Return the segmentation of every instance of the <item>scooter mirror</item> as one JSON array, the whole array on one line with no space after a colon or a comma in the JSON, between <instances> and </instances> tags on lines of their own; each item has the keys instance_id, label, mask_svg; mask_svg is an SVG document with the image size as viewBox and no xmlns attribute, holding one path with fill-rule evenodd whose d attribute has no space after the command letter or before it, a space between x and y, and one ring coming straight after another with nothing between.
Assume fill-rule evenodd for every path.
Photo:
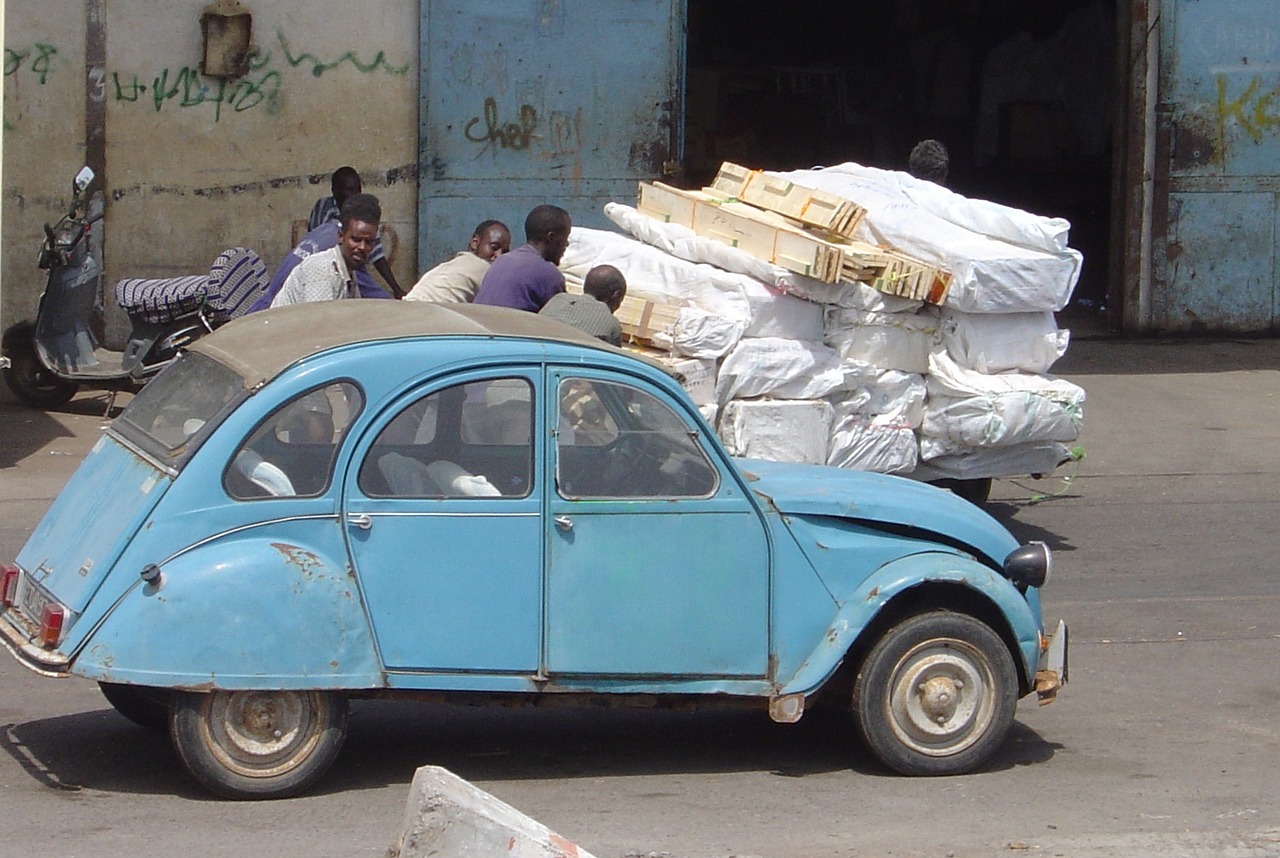
<instances>
[{"instance_id":1,"label":"scooter mirror","mask_svg":"<svg viewBox=\"0 0 1280 858\"><path fill-rule=\"evenodd\" d=\"M90 184L96 175L90 167L84 166L76 175L73 181L74 186L77 192L83 192Z\"/></svg>"}]
</instances>

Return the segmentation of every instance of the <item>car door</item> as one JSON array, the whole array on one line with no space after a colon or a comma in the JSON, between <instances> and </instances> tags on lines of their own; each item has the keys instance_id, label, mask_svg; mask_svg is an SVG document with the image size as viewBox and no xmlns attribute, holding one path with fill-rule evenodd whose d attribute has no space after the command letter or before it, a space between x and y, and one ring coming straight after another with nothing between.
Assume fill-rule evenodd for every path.
<instances>
[{"instance_id":1,"label":"car door","mask_svg":"<svg viewBox=\"0 0 1280 858\"><path fill-rule=\"evenodd\" d=\"M348 540L384 664L390 674L432 671L533 674L540 659L542 563L541 489L535 482L535 374L505 369L501 372L464 374L433 383L397 400L375 423L357 450L347 482L345 506Z\"/></svg>"},{"instance_id":2,"label":"car door","mask_svg":"<svg viewBox=\"0 0 1280 858\"><path fill-rule=\"evenodd\" d=\"M637 378L565 367L548 370L547 424L556 426L548 464L546 671L551 676L567 674L644 677L765 677L768 669L770 548L761 516L717 450L702 437L688 411L663 391Z\"/></svg>"}]
</instances>

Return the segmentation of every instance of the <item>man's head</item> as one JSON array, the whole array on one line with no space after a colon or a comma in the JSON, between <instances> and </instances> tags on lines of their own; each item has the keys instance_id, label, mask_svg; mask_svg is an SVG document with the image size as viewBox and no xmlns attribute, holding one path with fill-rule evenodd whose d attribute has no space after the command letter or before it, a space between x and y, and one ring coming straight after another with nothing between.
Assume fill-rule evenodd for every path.
<instances>
[{"instance_id":1,"label":"man's head","mask_svg":"<svg viewBox=\"0 0 1280 858\"><path fill-rule=\"evenodd\" d=\"M483 259L491 262L503 254L510 251L511 237L510 231L502 222L495 220L485 220L478 225L473 232L468 245L468 250Z\"/></svg>"},{"instance_id":2,"label":"man's head","mask_svg":"<svg viewBox=\"0 0 1280 858\"><path fill-rule=\"evenodd\" d=\"M526 218L525 225L526 242L537 249L545 260L558 266L567 246L572 224L570 216L566 210L553 205L543 204L532 209Z\"/></svg>"},{"instance_id":3,"label":"man's head","mask_svg":"<svg viewBox=\"0 0 1280 858\"><path fill-rule=\"evenodd\" d=\"M331 192L335 201L340 208L349 197L362 192L362 183L358 173L352 166L342 166L333 173L331 179Z\"/></svg>"},{"instance_id":4,"label":"man's head","mask_svg":"<svg viewBox=\"0 0 1280 858\"><path fill-rule=\"evenodd\" d=\"M946 147L937 139L925 139L916 144L909 156L908 169L912 176L946 186L949 169L949 157Z\"/></svg>"},{"instance_id":5,"label":"man's head","mask_svg":"<svg viewBox=\"0 0 1280 858\"><path fill-rule=\"evenodd\" d=\"M363 269L378 237L378 231L381 215L380 204L374 195L358 193L347 198L340 210L340 229L338 235L338 244L349 268L354 269Z\"/></svg>"},{"instance_id":6,"label":"man's head","mask_svg":"<svg viewBox=\"0 0 1280 858\"><path fill-rule=\"evenodd\" d=\"M595 298L608 306L611 312L616 312L621 305L627 291L627 286L625 278L621 271L612 265L605 264L596 266L589 270L584 280L584 293Z\"/></svg>"}]
</instances>

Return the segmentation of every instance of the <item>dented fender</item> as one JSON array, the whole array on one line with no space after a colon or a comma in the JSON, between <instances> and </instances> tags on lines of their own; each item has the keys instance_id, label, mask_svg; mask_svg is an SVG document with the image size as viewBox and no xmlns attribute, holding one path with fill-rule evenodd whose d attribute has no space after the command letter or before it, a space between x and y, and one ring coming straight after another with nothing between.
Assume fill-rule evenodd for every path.
<instances>
[{"instance_id":1,"label":"dented fender","mask_svg":"<svg viewBox=\"0 0 1280 858\"><path fill-rule=\"evenodd\" d=\"M385 685L363 602L338 538L325 548L262 535L223 538L163 562L159 580L153 584L136 583L99 622L72 662L71 672L94 680L171 688L210 689L376 688Z\"/></svg>"},{"instance_id":2,"label":"dented fender","mask_svg":"<svg viewBox=\"0 0 1280 858\"><path fill-rule=\"evenodd\" d=\"M837 595L840 607L826 635L803 665L780 689L778 694L811 693L827 681L839 666L848 650L881 610L897 596L921 584L935 582L959 584L969 588L992 603L1006 620L1018 644L1018 656L1026 676L1034 675L1040 651L1040 622L1038 613L1012 583L987 566L962 555L944 552L925 552L907 556L885 564L861 582L852 593Z\"/></svg>"}]
</instances>

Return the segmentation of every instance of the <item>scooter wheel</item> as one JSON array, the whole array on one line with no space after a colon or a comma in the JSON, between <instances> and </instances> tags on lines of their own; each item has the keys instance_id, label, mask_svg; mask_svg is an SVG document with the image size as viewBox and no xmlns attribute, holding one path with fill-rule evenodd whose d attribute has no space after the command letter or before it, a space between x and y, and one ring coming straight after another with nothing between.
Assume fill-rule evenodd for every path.
<instances>
[{"instance_id":1,"label":"scooter wheel","mask_svg":"<svg viewBox=\"0 0 1280 858\"><path fill-rule=\"evenodd\" d=\"M30 344L25 344L9 352L10 366L3 370L5 384L21 402L29 406L44 409L57 407L66 403L75 395L79 388L77 383L60 378L43 365Z\"/></svg>"}]
</instances>

